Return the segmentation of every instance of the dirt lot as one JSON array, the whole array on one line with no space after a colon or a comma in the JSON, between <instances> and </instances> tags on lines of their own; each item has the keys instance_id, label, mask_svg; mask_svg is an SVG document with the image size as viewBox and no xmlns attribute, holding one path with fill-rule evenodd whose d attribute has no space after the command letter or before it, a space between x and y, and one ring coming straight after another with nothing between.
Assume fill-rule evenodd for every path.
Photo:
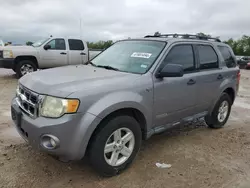
<instances>
[{"instance_id":1,"label":"dirt lot","mask_svg":"<svg viewBox=\"0 0 250 188\"><path fill-rule=\"evenodd\" d=\"M171 131L153 137L149 140L144 142L138 156L129 169L117 177L109 178L103 178L98 176L91 168L88 164L87 158L81 162L65 163L61 163L50 156L46 154L35 151L26 144L19 136L16 132L10 119L10 103L15 91L17 80L11 71L0 69L0 187L77 187L98 187L102 188L107 187L127 187L131 188L138 187L148 188L152 187L156 188L161 187L174 188L181 187L203 188L207 187L216 188L250 188L250 140L249 136L250 130L250 71L242 71L242 75L240 91L234 105L230 119L225 128L218 130L213 130L206 128L202 122L186 126L179 127ZM155 166L157 162L173 164L170 169L160 169Z\"/></svg>"}]
</instances>

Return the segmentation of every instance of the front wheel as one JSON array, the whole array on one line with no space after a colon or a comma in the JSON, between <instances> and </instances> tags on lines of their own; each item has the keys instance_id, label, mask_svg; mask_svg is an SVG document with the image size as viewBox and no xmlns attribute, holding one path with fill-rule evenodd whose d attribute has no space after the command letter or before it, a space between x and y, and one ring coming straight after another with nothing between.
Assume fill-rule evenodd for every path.
<instances>
[{"instance_id":1,"label":"front wheel","mask_svg":"<svg viewBox=\"0 0 250 188\"><path fill-rule=\"evenodd\" d=\"M228 119L231 111L232 101L230 97L227 93L223 93L220 98L218 102L216 104L211 115L207 115L205 118L205 121L207 125L211 128L215 128L216 129L221 128L224 126Z\"/></svg>"},{"instance_id":2,"label":"front wheel","mask_svg":"<svg viewBox=\"0 0 250 188\"><path fill-rule=\"evenodd\" d=\"M140 126L136 120L132 117L128 116L118 116L104 122L103 123L95 134L92 140L89 152L90 161L95 170L104 176L110 177L118 174L122 171L127 168L129 164L133 161L140 148L142 137Z\"/></svg>"},{"instance_id":3,"label":"front wheel","mask_svg":"<svg viewBox=\"0 0 250 188\"><path fill-rule=\"evenodd\" d=\"M33 61L29 60L23 60L17 63L19 64L16 65L16 69L15 70L18 78L19 78L25 75L26 74L36 71L37 71L37 67L36 65Z\"/></svg>"}]
</instances>

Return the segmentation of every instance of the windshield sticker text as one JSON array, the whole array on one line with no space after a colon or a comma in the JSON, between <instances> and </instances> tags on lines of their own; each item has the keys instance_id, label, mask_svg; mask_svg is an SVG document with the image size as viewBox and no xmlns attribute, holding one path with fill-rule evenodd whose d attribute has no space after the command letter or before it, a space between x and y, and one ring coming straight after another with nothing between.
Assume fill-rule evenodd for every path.
<instances>
[{"instance_id":1,"label":"windshield sticker text","mask_svg":"<svg viewBox=\"0 0 250 188\"><path fill-rule=\"evenodd\" d=\"M146 58L146 59L150 58L152 54L150 53L134 52L131 56L131 57L142 58Z\"/></svg>"},{"instance_id":2,"label":"windshield sticker text","mask_svg":"<svg viewBox=\"0 0 250 188\"><path fill-rule=\"evenodd\" d=\"M147 68L147 65L143 64L141 64L141 68Z\"/></svg>"}]
</instances>

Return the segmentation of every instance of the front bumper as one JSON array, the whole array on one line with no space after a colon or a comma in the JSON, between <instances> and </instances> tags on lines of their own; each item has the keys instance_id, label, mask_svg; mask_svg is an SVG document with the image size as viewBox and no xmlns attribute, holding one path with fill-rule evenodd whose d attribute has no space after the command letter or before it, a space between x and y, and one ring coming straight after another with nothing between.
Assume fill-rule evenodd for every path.
<instances>
[{"instance_id":1,"label":"front bumper","mask_svg":"<svg viewBox=\"0 0 250 188\"><path fill-rule=\"evenodd\" d=\"M10 58L11 59L0 58L0 68L4 68L11 69L14 67L14 59Z\"/></svg>"},{"instance_id":2,"label":"front bumper","mask_svg":"<svg viewBox=\"0 0 250 188\"><path fill-rule=\"evenodd\" d=\"M100 120L94 115L88 113L82 114L83 113L71 114L67 114L61 117L56 119L40 117L33 119L22 111L21 110L18 105L15 98L12 101L11 110L12 118L15 124L15 126L18 132L32 147L37 149L59 157L63 160L79 160L83 158L85 153L86 148L92 132L91 127L96 127ZM41 136L47 134L56 136L60 142L60 146L55 149L51 150L44 148L41 143Z\"/></svg>"}]
</instances>

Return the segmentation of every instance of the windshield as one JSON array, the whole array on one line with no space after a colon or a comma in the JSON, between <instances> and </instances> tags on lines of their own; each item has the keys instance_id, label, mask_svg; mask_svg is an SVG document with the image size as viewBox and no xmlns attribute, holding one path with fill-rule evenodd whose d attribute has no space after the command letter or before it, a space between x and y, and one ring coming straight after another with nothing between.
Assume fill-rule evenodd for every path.
<instances>
[{"instance_id":1,"label":"windshield","mask_svg":"<svg viewBox=\"0 0 250 188\"><path fill-rule=\"evenodd\" d=\"M124 72L138 73L141 74L146 73L147 71L151 66L154 62L165 46L166 44L165 42L157 41L144 41L140 40L142 41L124 41L118 42L113 45L102 53L90 61L97 66L109 66Z\"/></svg>"},{"instance_id":2,"label":"windshield","mask_svg":"<svg viewBox=\"0 0 250 188\"><path fill-rule=\"evenodd\" d=\"M50 39L48 38L44 39L43 39L36 42L32 44L32 46L37 47L39 47L47 41Z\"/></svg>"}]
</instances>

